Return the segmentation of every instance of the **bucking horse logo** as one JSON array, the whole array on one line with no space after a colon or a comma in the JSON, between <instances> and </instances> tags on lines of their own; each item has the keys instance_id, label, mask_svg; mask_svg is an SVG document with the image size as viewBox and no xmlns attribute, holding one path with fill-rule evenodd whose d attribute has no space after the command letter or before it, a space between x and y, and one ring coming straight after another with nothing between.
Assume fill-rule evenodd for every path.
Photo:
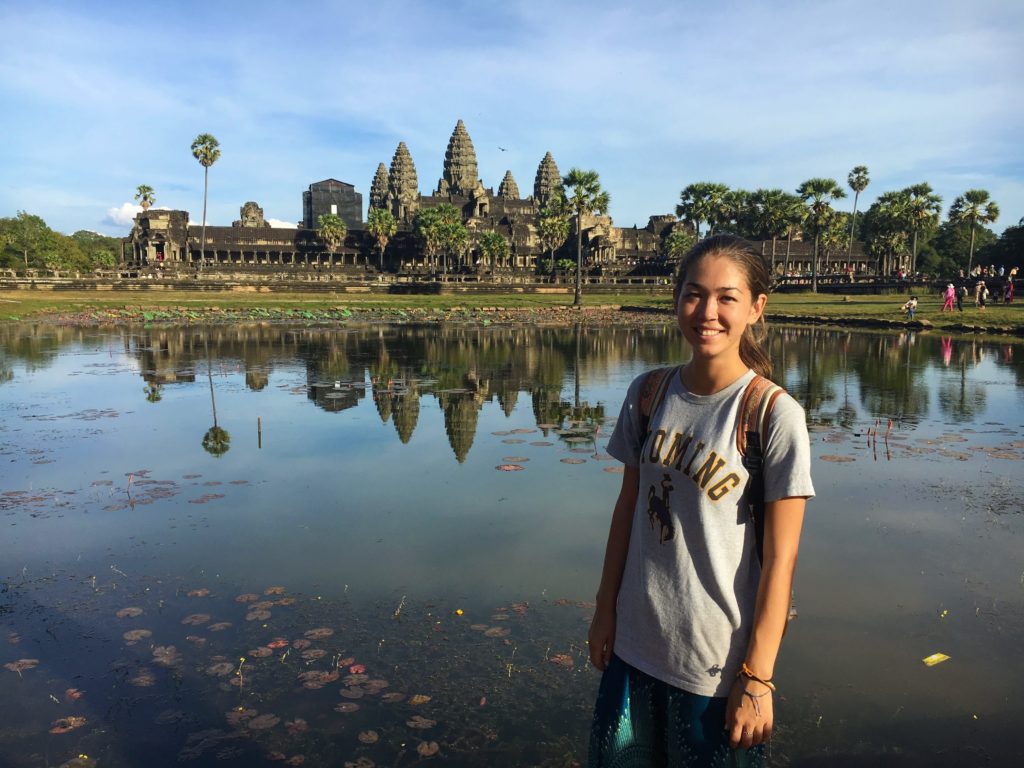
<instances>
[{"instance_id":1,"label":"bucking horse logo","mask_svg":"<svg viewBox=\"0 0 1024 768\"><path fill-rule=\"evenodd\" d=\"M653 530L656 518L660 526L659 542L663 544L667 541L674 538L674 530L671 517L669 499L670 492L674 489L670 475L664 474L661 484L662 495L658 496L655 485L650 486L648 493L648 514L652 530Z\"/></svg>"}]
</instances>

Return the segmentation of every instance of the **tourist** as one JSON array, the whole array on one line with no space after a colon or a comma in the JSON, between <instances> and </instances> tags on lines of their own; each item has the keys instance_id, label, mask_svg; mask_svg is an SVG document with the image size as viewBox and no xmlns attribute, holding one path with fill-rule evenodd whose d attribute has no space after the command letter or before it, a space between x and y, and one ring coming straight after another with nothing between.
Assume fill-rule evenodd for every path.
<instances>
[{"instance_id":1,"label":"tourist","mask_svg":"<svg viewBox=\"0 0 1024 768\"><path fill-rule=\"evenodd\" d=\"M918 305L918 300L916 296L911 296L911 298L900 308L906 313L908 321L913 321L916 309Z\"/></svg>"},{"instance_id":2,"label":"tourist","mask_svg":"<svg viewBox=\"0 0 1024 768\"><path fill-rule=\"evenodd\" d=\"M956 290L953 283L948 283L944 293L944 303L941 312L950 311L952 314L954 302L956 298Z\"/></svg>"},{"instance_id":3,"label":"tourist","mask_svg":"<svg viewBox=\"0 0 1024 768\"><path fill-rule=\"evenodd\" d=\"M589 639L590 661L603 672L590 739L589 766L762 765L773 726L774 667L790 609L791 590L806 500L814 495L810 474L809 441L803 408L780 389L763 434L763 542L750 518L750 504L762 485L747 487L748 473L737 443L738 416L743 395L771 376L771 362L759 342L770 279L765 259L747 242L725 234L701 241L681 261L674 291L676 321L693 355L684 366L641 375L631 383L607 450L626 465L613 515ZM649 397L655 378L659 396Z\"/></svg>"},{"instance_id":4,"label":"tourist","mask_svg":"<svg viewBox=\"0 0 1024 768\"><path fill-rule=\"evenodd\" d=\"M989 297L989 291L984 280L979 280L976 285L975 302L977 307L983 311L986 307L987 301Z\"/></svg>"},{"instance_id":5,"label":"tourist","mask_svg":"<svg viewBox=\"0 0 1024 768\"><path fill-rule=\"evenodd\" d=\"M963 302L965 298L967 298L969 292L966 284L962 284L958 290L956 299L958 312L963 312Z\"/></svg>"}]
</instances>

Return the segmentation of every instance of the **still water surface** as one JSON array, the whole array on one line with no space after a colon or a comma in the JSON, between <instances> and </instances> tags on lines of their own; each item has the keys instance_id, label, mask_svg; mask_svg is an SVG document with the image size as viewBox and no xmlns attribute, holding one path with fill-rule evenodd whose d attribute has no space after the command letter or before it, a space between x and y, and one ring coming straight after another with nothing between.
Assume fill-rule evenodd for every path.
<instances>
[{"instance_id":1,"label":"still water surface","mask_svg":"<svg viewBox=\"0 0 1024 768\"><path fill-rule=\"evenodd\" d=\"M571 765L583 759L597 674L588 668L584 643L619 473L604 449L628 382L648 368L686 359L672 329L415 326L331 328L264 325L144 328L61 328L23 324L0 329L0 633L0 765L60 765L82 754L102 765L408 765L429 759L448 765ZM774 765L963 765L1017 763L1023 756L1016 730L1024 719L1024 524L1020 510L1024 448L1024 346L938 337L784 328L769 339L778 379L808 409L818 498L810 503L797 578L798 619L790 628L776 673L782 696L771 757ZM939 651L951 658L930 668L921 659Z\"/></svg>"}]
</instances>

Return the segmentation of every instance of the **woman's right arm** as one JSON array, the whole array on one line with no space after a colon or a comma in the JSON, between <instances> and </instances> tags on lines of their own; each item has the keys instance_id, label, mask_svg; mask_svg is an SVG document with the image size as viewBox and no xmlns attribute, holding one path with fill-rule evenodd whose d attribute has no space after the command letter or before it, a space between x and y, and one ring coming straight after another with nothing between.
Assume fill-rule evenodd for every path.
<instances>
[{"instance_id":1,"label":"woman's right arm","mask_svg":"<svg viewBox=\"0 0 1024 768\"><path fill-rule=\"evenodd\" d=\"M639 467L625 466L622 483L613 514L606 549L600 585L597 593L595 614L592 621L588 637L590 660L595 667L603 671L609 662L614 648L616 617L616 602L621 582L628 550L633 517L639 489Z\"/></svg>"}]
</instances>

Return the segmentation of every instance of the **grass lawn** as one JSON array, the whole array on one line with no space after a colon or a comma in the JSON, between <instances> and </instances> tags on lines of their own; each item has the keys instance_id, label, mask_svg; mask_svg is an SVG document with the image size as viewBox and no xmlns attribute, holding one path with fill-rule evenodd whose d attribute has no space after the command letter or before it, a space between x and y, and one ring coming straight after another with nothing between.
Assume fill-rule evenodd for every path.
<instances>
[{"instance_id":1,"label":"grass lawn","mask_svg":"<svg viewBox=\"0 0 1024 768\"><path fill-rule=\"evenodd\" d=\"M0 292L0 320L15 320L47 315L127 310L166 312L172 315L182 312L201 313L210 309L243 311L248 310L304 311L311 312L338 310L476 310L492 307L511 309L540 310L570 307L572 294L413 295L275 293L191 291L49 291L19 290ZM768 319L811 318L826 322L881 320L900 322L905 319L900 307L907 297L900 295L864 296L801 293L772 295L768 307ZM973 325L1024 336L1024 303L991 305L984 311L975 308L972 301L965 303L965 312L940 313L941 299L936 295L921 295L916 319L928 321L937 329L948 328L962 330ZM584 306L589 307L621 306L670 310L671 294L667 290L662 294L584 294Z\"/></svg>"}]
</instances>

